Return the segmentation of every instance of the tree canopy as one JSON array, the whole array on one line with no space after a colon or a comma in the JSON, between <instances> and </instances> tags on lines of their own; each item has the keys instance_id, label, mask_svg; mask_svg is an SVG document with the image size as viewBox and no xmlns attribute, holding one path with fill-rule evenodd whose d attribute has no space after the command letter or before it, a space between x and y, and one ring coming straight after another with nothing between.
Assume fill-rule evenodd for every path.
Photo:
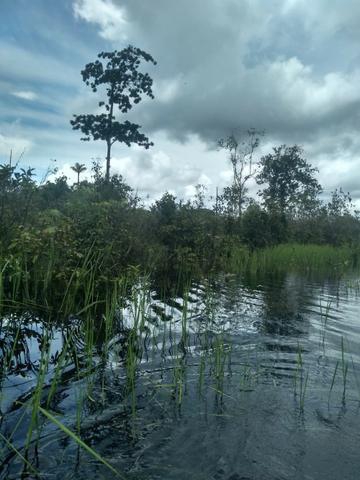
<instances>
[{"instance_id":1,"label":"tree canopy","mask_svg":"<svg viewBox=\"0 0 360 480\"><path fill-rule=\"evenodd\" d=\"M117 109L124 115L142 100L143 95L154 98L152 87L153 81L149 74L141 72L139 68L142 61L157 64L151 55L140 49L131 45L120 51L98 53L98 60L87 64L81 72L83 80L95 93L101 87L105 87L105 93L106 99L99 102L98 106L104 109L105 113L93 114L82 114L74 115L74 119L70 122L74 130L80 130L85 136L81 139L87 141L91 139L105 141L107 146L105 179L108 183L110 176L111 146L116 142L124 143L128 146L135 144L148 148L154 144L140 130L140 125L126 120L121 122L116 119L115 110Z\"/></svg>"},{"instance_id":2,"label":"tree canopy","mask_svg":"<svg viewBox=\"0 0 360 480\"><path fill-rule=\"evenodd\" d=\"M268 211L277 211L283 215L287 213L295 214L300 211L311 211L317 201L317 195L323 190L314 175L319 171L310 165L303 157L303 150L299 145L290 146L282 145L273 148L273 152L261 158L259 165L261 169L257 177L257 183L261 185L266 185L264 189L259 192Z\"/></svg>"}]
</instances>

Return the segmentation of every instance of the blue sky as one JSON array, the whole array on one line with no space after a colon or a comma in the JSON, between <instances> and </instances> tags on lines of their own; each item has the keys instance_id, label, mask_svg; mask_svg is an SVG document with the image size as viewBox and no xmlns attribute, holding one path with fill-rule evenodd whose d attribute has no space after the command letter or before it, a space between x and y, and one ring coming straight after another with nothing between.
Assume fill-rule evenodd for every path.
<instances>
[{"instance_id":1,"label":"blue sky","mask_svg":"<svg viewBox=\"0 0 360 480\"><path fill-rule=\"evenodd\" d=\"M340 185L356 199L360 199L360 52L358 48L360 37L360 4L354 0L318 0L310 5L306 0L206 0L184 0L177 2L166 0L1 0L0 11L2 22L0 33L0 162L6 161L11 148L16 159L23 150L22 164L35 167L40 178L54 164L73 181L71 164L80 162L90 166L92 158L103 158L105 149L101 142L81 142L79 133L71 130L69 121L73 113L91 113L96 110L98 98L83 85L80 73L85 64L94 60L100 51L120 49L131 43L150 52L159 63L150 72L154 79L155 100L143 102L132 111L132 118L139 123L156 145L149 151L116 145L113 152L112 171L121 173L141 195L156 199L165 189L186 197L192 194L197 183L207 184L210 193L230 182L231 170L225 154L215 149L217 139L235 130L240 131L253 127L267 131L259 155L282 143L302 145L309 161L320 169L319 178L327 194Z\"/></svg>"}]
</instances>

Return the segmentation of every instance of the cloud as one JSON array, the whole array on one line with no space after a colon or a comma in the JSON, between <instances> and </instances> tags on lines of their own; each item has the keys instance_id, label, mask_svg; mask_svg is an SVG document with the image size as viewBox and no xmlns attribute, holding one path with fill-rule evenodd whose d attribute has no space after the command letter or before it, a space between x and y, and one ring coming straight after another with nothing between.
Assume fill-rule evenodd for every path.
<instances>
[{"instance_id":1,"label":"cloud","mask_svg":"<svg viewBox=\"0 0 360 480\"><path fill-rule=\"evenodd\" d=\"M154 102L144 102L134 109L133 115L146 131L165 132L175 142L191 143L196 136L212 147L218 138L234 130L246 130L250 126L267 131L266 144L298 143L304 146L306 155L311 163L323 169L320 178L326 190L334 187L335 180L350 186L358 160L359 145L356 138L360 129L360 59L357 44L359 34L360 8L358 2L350 0L346 9L340 0L334 0L330 8L326 0L320 0L310 9L306 0L270 0L266 3L258 1L208 0L205 8L202 0L186 0L175 4L166 0L157 0L151 3L140 0L114 0L110 3L127 21L126 30L129 41L149 51L158 61L157 67L151 70L156 98ZM211 172L214 185L230 179L227 167L217 173ZM119 38L115 28L108 38L116 49L119 45ZM120 22L119 27L124 29L124 23Z\"/></svg>"},{"instance_id":2,"label":"cloud","mask_svg":"<svg viewBox=\"0 0 360 480\"><path fill-rule=\"evenodd\" d=\"M156 198L160 198L165 191L170 191L180 198L189 198L193 196L195 192L195 185L200 183L208 187L212 185L212 180L197 167L188 163L176 164L172 158L163 151L143 151L133 146L129 155L122 155L114 156L111 161L111 174L121 174L126 182L143 198L149 197L150 201ZM48 178L52 180L60 176L65 175L71 185L77 181L77 174L71 169L72 163L65 163L57 172ZM80 175L82 180L91 180L91 167L87 164L87 170ZM105 169L105 159L101 162L103 170Z\"/></svg>"},{"instance_id":3,"label":"cloud","mask_svg":"<svg viewBox=\"0 0 360 480\"><path fill-rule=\"evenodd\" d=\"M0 39L0 68L4 79L8 79L13 82L45 82L62 87L77 86L79 82L79 69L63 62L51 55L32 51L24 46L18 46Z\"/></svg>"},{"instance_id":4,"label":"cloud","mask_svg":"<svg viewBox=\"0 0 360 480\"><path fill-rule=\"evenodd\" d=\"M22 156L22 153L31 149L32 145L32 141L20 137L14 136L7 136L0 134L0 154L6 157L10 155L11 151L15 160Z\"/></svg>"},{"instance_id":5,"label":"cloud","mask_svg":"<svg viewBox=\"0 0 360 480\"><path fill-rule=\"evenodd\" d=\"M175 162L169 155L160 150L153 152L133 151L131 156L121 157L114 157L112 160L112 172L121 174L130 185L143 197L149 195L153 198L158 198L164 192L171 189L178 196L183 197L189 185L194 185L204 180L204 175L199 168L186 162L180 164Z\"/></svg>"},{"instance_id":6,"label":"cloud","mask_svg":"<svg viewBox=\"0 0 360 480\"><path fill-rule=\"evenodd\" d=\"M360 4L355 0L347 0L346 6L342 0L332 0L331 6L327 0L317 0L309 9L308 0L284 0L282 12L288 15L303 17L305 28L316 35L325 35L323 34L334 35L340 33L350 38L359 38L360 34L358 27L358 22L360 14Z\"/></svg>"},{"instance_id":7,"label":"cloud","mask_svg":"<svg viewBox=\"0 0 360 480\"><path fill-rule=\"evenodd\" d=\"M114 145L114 169L124 174L126 180L141 192L155 196L170 189L178 195L191 193L203 174L210 179L209 189L220 188L232 180L226 153L215 151L216 140L231 132L256 127L267 132L260 155L270 151L272 145L298 143L304 146L307 159L320 169L320 180L326 190L334 189L336 181L358 193L360 147L358 136L360 128L360 63L359 42L360 4L355 0L347 0L346 9L342 0L318 0L309 8L307 0L184 0L177 2L166 0L71 0L49 7L43 2L36 2L29 18L24 19L14 6L14 25L23 19L22 32L36 17L38 32L30 36L0 34L0 51L2 120L0 131L6 140L4 150L8 152L9 145L25 142L29 153L26 158L37 167L46 167L50 158L57 158L60 165L71 166L74 162L89 163L91 157L105 156L102 142L80 142L80 133L71 131L69 121L73 113L95 113L101 93L93 94L81 81L80 70L102 50L120 49L131 43L151 53L158 62L157 66L145 65L154 80L155 100L144 100L130 112L129 119L142 125L142 129L156 144L149 152ZM46 20L54 17L54 34ZM25 101L16 101L16 94Z\"/></svg>"},{"instance_id":8,"label":"cloud","mask_svg":"<svg viewBox=\"0 0 360 480\"><path fill-rule=\"evenodd\" d=\"M240 3L233 0L209 0L204 8L203 0L186 0L176 4L167 0L148 2L141 0L77 0L74 5L76 15L99 26L100 31L117 49L125 30L129 41L146 49L158 60L158 66L151 70L156 98L155 102L143 102L133 114L147 130L163 130L179 141L185 141L192 133L211 143L235 128L246 129L251 126L266 130L269 136L303 142L316 134L320 137L324 129L340 125L342 129L360 127L360 122L356 115L360 101L360 91L358 87L360 76L359 66L345 71L335 57L331 65L323 65L316 53L316 47L324 49L328 31L337 31L343 42L349 37L345 27L353 24L353 17L336 0L337 8L327 8L324 1L310 10L303 0L270 0L265 4L257 0L245 0ZM314 26L320 25L324 18L327 28L314 33ZM355 17L360 19L360 9L354 4ZM323 49L323 57L329 57L328 52ZM313 40L313 59L310 53Z\"/></svg>"},{"instance_id":9,"label":"cloud","mask_svg":"<svg viewBox=\"0 0 360 480\"><path fill-rule=\"evenodd\" d=\"M115 39L126 39L126 24L127 24L124 10L120 7L113 4L111 0L76 0L73 5L74 13L77 18L82 19L88 22L96 24L100 27L100 35L107 40Z\"/></svg>"},{"instance_id":10,"label":"cloud","mask_svg":"<svg viewBox=\"0 0 360 480\"><path fill-rule=\"evenodd\" d=\"M16 91L12 92L12 95L19 98L27 100L32 101L38 98L38 95L35 93L31 91Z\"/></svg>"}]
</instances>

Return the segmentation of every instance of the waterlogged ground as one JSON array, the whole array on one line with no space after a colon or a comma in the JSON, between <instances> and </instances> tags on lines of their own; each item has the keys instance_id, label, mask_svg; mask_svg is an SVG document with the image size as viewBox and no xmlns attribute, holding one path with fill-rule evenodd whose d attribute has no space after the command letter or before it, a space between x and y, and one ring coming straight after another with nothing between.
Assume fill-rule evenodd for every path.
<instances>
[{"instance_id":1,"label":"waterlogged ground","mask_svg":"<svg viewBox=\"0 0 360 480\"><path fill-rule=\"evenodd\" d=\"M189 294L165 300L152 286L146 294L140 284L125 308L117 309L114 322L104 329L93 321L84 335L84 320L73 317L64 324L51 328L34 315L8 316L2 319L0 346L4 371L1 393L1 479L37 478L66 479L114 479L116 475L50 420L40 414L30 437L31 404L35 392L41 406L86 443L125 478L133 479L266 480L300 479L353 480L359 477L360 465L360 298L355 277L339 280L311 279L292 274L246 280L231 276L222 276L211 282L192 283ZM35 390L41 376L42 390Z\"/></svg>"}]
</instances>

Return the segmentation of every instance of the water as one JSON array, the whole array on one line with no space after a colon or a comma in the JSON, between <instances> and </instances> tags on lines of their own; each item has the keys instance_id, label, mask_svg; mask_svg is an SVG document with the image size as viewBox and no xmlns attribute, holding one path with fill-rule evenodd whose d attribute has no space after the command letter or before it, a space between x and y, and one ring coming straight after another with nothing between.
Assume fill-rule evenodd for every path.
<instances>
[{"instance_id":1,"label":"water","mask_svg":"<svg viewBox=\"0 0 360 480\"><path fill-rule=\"evenodd\" d=\"M65 325L47 326L45 321L30 315L3 318L0 339L0 353L14 355L2 384L1 411L1 431L8 439L11 434L13 444L22 453L31 412L22 406L31 398L41 366L41 354L47 358L43 407L65 345L76 345L77 356L68 355L50 408L58 418L128 479L205 479L209 480L356 479L360 468L360 314L360 297L353 278L339 280L307 278L294 274L245 279L234 276L219 276L216 280L193 283L188 296L177 296L165 300L153 287L145 296L140 286L134 298L142 309L129 305L117 313L116 327L105 344L103 332L93 344L90 358L80 319L73 318ZM77 444L51 422L43 420L29 450L29 459L44 478L65 479L111 479L116 477L104 465L79 448ZM2 445L1 479L20 479L24 464L12 450ZM138 320L138 336L130 336L131 329Z\"/></svg>"}]
</instances>

